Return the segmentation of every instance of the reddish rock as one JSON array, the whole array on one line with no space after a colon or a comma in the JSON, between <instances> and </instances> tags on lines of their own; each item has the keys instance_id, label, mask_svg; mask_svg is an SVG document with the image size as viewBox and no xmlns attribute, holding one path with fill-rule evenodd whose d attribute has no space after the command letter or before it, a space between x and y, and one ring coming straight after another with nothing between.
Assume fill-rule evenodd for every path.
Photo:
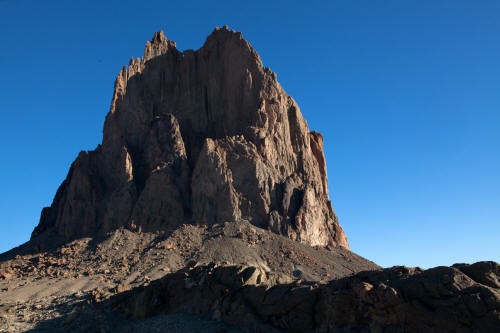
<instances>
[{"instance_id":1,"label":"reddish rock","mask_svg":"<svg viewBox=\"0 0 500 333\"><path fill-rule=\"evenodd\" d=\"M213 32L199 50L178 51L174 43L159 32L146 45L144 57L131 60L128 68L123 68L117 77L110 110L105 121L103 143L93 151L81 152L71 167L67 177L58 190L51 206L43 209L40 222L33 232L32 240L50 231L66 240L88 235L99 235L122 226L143 231L174 227L183 223L210 224L245 219L258 226L314 246L349 246L329 201L326 168L321 134L310 131L296 103L281 87L272 71L263 65L257 53L239 32L231 31L224 27Z\"/></svg>"}]
</instances>

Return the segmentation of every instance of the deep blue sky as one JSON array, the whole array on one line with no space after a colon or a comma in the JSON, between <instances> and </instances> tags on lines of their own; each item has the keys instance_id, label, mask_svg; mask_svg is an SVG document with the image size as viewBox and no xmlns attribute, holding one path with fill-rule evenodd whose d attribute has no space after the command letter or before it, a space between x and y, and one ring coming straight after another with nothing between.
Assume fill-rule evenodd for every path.
<instances>
[{"instance_id":1,"label":"deep blue sky","mask_svg":"<svg viewBox=\"0 0 500 333\"><path fill-rule=\"evenodd\" d=\"M323 133L332 201L353 250L383 266L400 264L425 267L481 260L500 261L500 1L398 1L311 1L307 6L305 1L195 1L54 1L0 0L0 145L2 160L0 164L0 253L26 241L39 218L41 208L50 204L71 163L80 150L93 150L102 138L102 126L111 101L115 76L132 56L142 56L145 42L160 28L182 49L198 49L214 27L226 25L241 32L260 54L264 64L276 72L283 87L298 103L311 128Z\"/></svg>"}]
</instances>

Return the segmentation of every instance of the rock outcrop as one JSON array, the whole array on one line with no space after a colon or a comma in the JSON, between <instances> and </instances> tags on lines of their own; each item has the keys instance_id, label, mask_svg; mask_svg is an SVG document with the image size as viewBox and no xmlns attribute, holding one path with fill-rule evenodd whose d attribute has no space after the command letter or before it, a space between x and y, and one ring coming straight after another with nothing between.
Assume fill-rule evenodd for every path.
<instances>
[{"instance_id":1,"label":"rock outcrop","mask_svg":"<svg viewBox=\"0 0 500 333\"><path fill-rule=\"evenodd\" d=\"M340 246L348 248L346 237L338 222L329 199L322 134L310 131L296 103L282 88L271 70L263 66L258 54L239 32L231 31L224 27L213 32L199 50L178 51L174 42L167 40L162 32L156 33L151 41L146 44L144 57L131 60L128 68L123 68L117 77L110 110L105 121L102 144L93 151L81 152L72 165L66 179L59 188L51 206L43 209L39 225L33 230L32 241L47 233L57 234L65 241L84 236L102 234L123 226L144 231L174 228L184 223L209 224L246 219L256 226L261 227L313 246Z\"/></svg>"},{"instance_id":2,"label":"rock outcrop","mask_svg":"<svg viewBox=\"0 0 500 333\"><path fill-rule=\"evenodd\" d=\"M500 290L497 284L500 266L493 262L480 262L475 264L456 267L438 267L426 270L401 266L375 271L368 271L326 283L291 282L276 274L267 272L255 267L245 266L206 266L187 269L168 276L149 285L118 296L112 302L130 316L139 319L163 312L183 311L208 314L214 318L262 332L274 331L264 325L288 332L500 332Z\"/></svg>"}]
</instances>

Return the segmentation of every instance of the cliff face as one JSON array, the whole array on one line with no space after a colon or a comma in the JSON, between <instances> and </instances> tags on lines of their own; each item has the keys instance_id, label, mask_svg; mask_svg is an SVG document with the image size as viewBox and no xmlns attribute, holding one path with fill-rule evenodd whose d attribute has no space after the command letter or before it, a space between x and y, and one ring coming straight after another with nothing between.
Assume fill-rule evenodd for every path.
<instances>
[{"instance_id":1,"label":"cliff face","mask_svg":"<svg viewBox=\"0 0 500 333\"><path fill-rule=\"evenodd\" d=\"M255 225L311 245L349 247L345 235L338 223L329 200L322 134L310 131L294 100L284 92L273 72L263 66L258 54L239 32L216 28L199 50L178 51L174 42L168 41L162 32L156 33L151 41L146 44L144 57L131 60L128 68L123 68L117 77L111 107L105 121L103 142L95 151L81 152L72 165L66 179L59 188L51 206L43 209L40 222L33 232L32 239L48 231L55 232L67 240L83 236L101 234L123 226L132 229L153 230L174 228L182 223L209 224L246 219Z\"/></svg>"}]
</instances>

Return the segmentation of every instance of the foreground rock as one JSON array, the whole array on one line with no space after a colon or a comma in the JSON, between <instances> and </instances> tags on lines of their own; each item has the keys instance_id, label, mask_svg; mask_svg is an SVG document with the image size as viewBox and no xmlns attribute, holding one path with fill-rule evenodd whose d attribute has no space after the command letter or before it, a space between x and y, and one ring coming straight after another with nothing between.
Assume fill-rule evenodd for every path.
<instances>
[{"instance_id":1,"label":"foreground rock","mask_svg":"<svg viewBox=\"0 0 500 333\"><path fill-rule=\"evenodd\" d=\"M71 167L67 177L58 190L51 206L43 209L40 222L33 232L31 242L35 250L44 250L56 243L87 236L102 235L119 227L148 231L172 228L187 222L203 225L246 219L255 225L314 246L349 246L330 204L322 135L310 131L296 103L281 87L272 71L263 65L257 53L239 32L217 28L207 39L203 47L196 51L189 50L182 52L159 31L146 45L144 57L131 60L128 68L123 68L116 80L111 107L104 126L103 142L95 151L81 152Z\"/></svg>"},{"instance_id":2,"label":"foreground rock","mask_svg":"<svg viewBox=\"0 0 500 333\"><path fill-rule=\"evenodd\" d=\"M473 265L464 265L457 268L449 267L438 267L424 271L417 268L395 267L383 270L363 272L324 284L299 282L283 283L282 277L255 267L235 266L226 267L206 266L178 272L148 286L117 297L111 301L127 314L139 319L156 313L185 311L210 314L213 318L248 327L259 327L266 332L265 323L283 331L308 332L500 332L500 289L493 282L486 285L479 282L498 280L499 265L492 262L481 262Z\"/></svg>"},{"instance_id":3,"label":"foreground rock","mask_svg":"<svg viewBox=\"0 0 500 333\"><path fill-rule=\"evenodd\" d=\"M48 302L41 297L25 302L16 302L0 293L0 327L15 332L30 329L34 332L112 332L116 331L137 332L156 331L173 332L196 331L219 332L432 332L500 332L500 289L495 284L499 277L500 266L493 262L480 262L472 265L461 265L423 270L418 268L396 267L366 271L330 281L308 281L283 272L277 272L254 266L214 263L199 266L195 263L159 279L124 289L99 287L66 295L53 295Z\"/></svg>"}]
</instances>

